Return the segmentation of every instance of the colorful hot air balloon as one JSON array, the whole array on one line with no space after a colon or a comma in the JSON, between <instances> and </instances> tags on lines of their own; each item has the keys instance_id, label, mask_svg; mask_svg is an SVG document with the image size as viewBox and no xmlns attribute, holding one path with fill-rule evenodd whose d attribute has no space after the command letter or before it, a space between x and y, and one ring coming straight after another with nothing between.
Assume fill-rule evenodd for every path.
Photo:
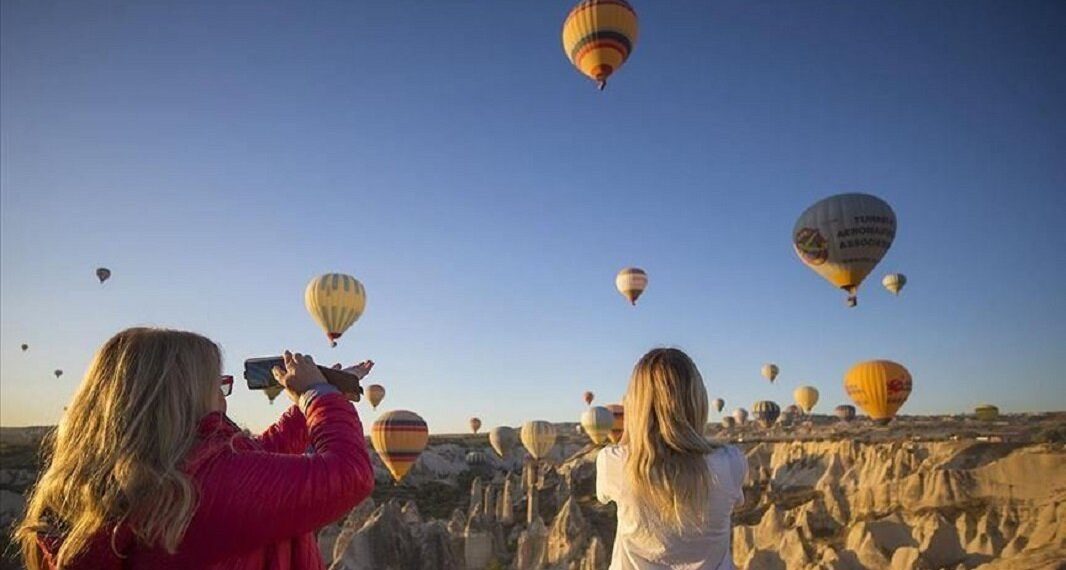
<instances>
[{"instance_id":1,"label":"colorful hot air balloon","mask_svg":"<svg viewBox=\"0 0 1066 570\"><path fill-rule=\"evenodd\" d=\"M590 391L586 391L583 396L585 401L586 405L591 405L591 404L594 399L594 393Z\"/></svg>"},{"instance_id":2,"label":"colorful hot air balloon","mask_svg":"<svg viewBox=\"0 0 1066 570\"><path fill-rule=\"evenodd\" d=\"M777 420L781 413L780 407L774 402L766 400L762 400L754 403L752 412L756 420L765 428L771 427Z\"/></svg>"},{"instance_id":3,"label":"colorful hot air balloon","mask_svg":"<svg viewBox=\"0 0 1066 570\"><path fill-rule=\"evenodd\" d=\"M329 273L312 279L305 290L305 305L307 310L324 330L332 346L336 347L337 341L349 327L357 321L364 311L366 304L366 293L362 284L352 276L336 273Z\"/></svg>"},{"instance_id":4,"label":"colorful hot air balloon","mask_svg":"<svg viewBox=\"0 0 1066 570\"><path fill-rule=\"evenodd\" d=\"M875 360L858 363L845 374L844 385L845 389L854 402L860 407L874 420L883 424L890 421L907 399L912 389L912 379L908 371L900 364L886 360Z\"/></svg>"},{"instance_id":5,"label":"colorful hot air balloon","mask_svg":"<svg viewBox=\"0 0 1066 570\"><path fill-rule=\"evenodd\" d=\"M624 430L624 407L620 404L612 404L605 407L613 414L613 424L609 436L610 441L616 444L620 442L623 436Z\"/></svg>"},{"instance_id":6,"label":"colorful hot air balloon","mask_svg":"<svg viewBox=\"0 0 1066 570\"><path fill-rule=\"evenodd\" d=\"M716 411L720 413L724 407L725 401L721 398L716 398L711 402Z\"/></svg>"},{"instance_id":7,"label":"colorful hot air balloon","mask_svg":"<svg viewBox=\"0 0 1066 570\"><path fill-rule=\"evenodd\" d=\"M544 421L529 421L524 424L521 430L520 437L523 445L534 459L539 460L547 456L551 451L555 444L556 438L556 431L554 427L551 423Z\"/></svg>"},{"instance_id":8,"label":"colorful hot air balloon","mask_svg":"<svg viewBox=\"0 0 1066 570\"><path fill-rule=\"evenodd\" d=\"M284 387L279 384L272 384L263 390L264 394L268 397L270 404L273 405L275 399L284 391Z\"/></svg>"},{"instance_id":9,"label":"colorful hot air balloon","mask_svg":"<svg viewBox=\"0 0 1066 570\"><path fill-rule=\"evenodd\" d=\"M384 387L378 384L372 384L367 387L366 391L367 397L372 406L375 411L377 407L383 399L385 395L385 391Z\"/></svg>"},{"instance_id":10,"label":"colorful hot air balloon","mask_svg":"<svg viewBox=\"0 0 1066 570\"><path fill-rule=\"evenodd\" d=\"M491 446L501 458L507 455L517 442L518 438L514 429L506 426L498 426L489 431L489 441Z\"/></svg>"},{"instance_id":11,"label":"colorful hot air balloon","mask_svg":"<svg viewBox=\"0 0 1066 570\"><path fill-rule=\"evenodd\" d=\"M794 390L793 396L795 401L804 412L809 414L819 400L819 394L818 390L811 386L801 386Z\"/></svg>"},{"instance_id":12,"label":"colorful hot air balloon","mask_svg":"<svg viewBox=\"0 0 1066 570\"><path fill-rule=\"evenodd\" d=\"M480 466L488 464L488 457L483 453L479 451L471 451L466 454L465 459L467 465L472 466Z\"/></svg>"},{"instance_id":13,"label":"colorful hot air balloon","mask_svg":"<svg viewBox=\"0 0 1066 570\"><path fill-rule=\"evenodd\" d=\"M98 267L95 272L101 285L111 277L111 272L108 268L102 267Z\"/></svg>"},{"instance_id":14,"label":"colorful hot air balloon","mask_svg":"<svg viewBox=\"0 0 1066 570\"><path fill-rule=\"evenodd\" d=\"M476 417L470 417L469 423L472 433L477 434L479 430L482 425L482 423L480 419Z\"/></svg>"},{"instance_id":15,"label":"colorful hot air balloon","mask_svg":"<svg viewBox=\"0 0 1066 570\"><path fill-rule=\"evenodd\" d=\"M428 428L424 420L414 412L402 410L395 410L384 413L373 425L371 432L371 441L375 450L397 483L406 475L428 443Z\"/></svg>"},{"instance_id":16,"label":"colorful hot air balloon","mask_svg":"<svg viewBox=\"0 0 1066 570\"><path fill-rule=\"evenodd\" d=\"M62 376L63 374L63 370L60 369L56 369L54 372L55 377L58 378Z\"/></svg>"},{"instance_id":17,"label":"colorful hot air balloon","mask_svg":"<svg viewBox=\"0 0 1066 570\"><path fill-rule=\"evenodd\" d=\"M835 415L843 422L851 422L856 416L856 410L854 406L848 405L839 405L834 410Z\"/></svg>"},{"instance_id":18,"label":"colorful hot air balloon","mask_svg":"<svg viewBox=\"0 0 1066 570\"><path fill-rule=\"evenodd\" d=\"M637 300L642 294L646 288L648 283L648 278L646 272L641 269L633 267L629 267L621 270L616 277L616 287L621 294L634 306Z\"/></svg>"},{"instance_id":19,"label":"colorful hot air balloon","mask_svg":"<svg viewBox=\"0 0 1066 570\"><path fill-rule=\"evenodd\" d=\"M781 411L779 419L782 423L790 422L802 415L801 409L796 404L790 404Z\"/></svg>"},{"instance_id":20,"label":"colorful hot air balloon","mask_svg":"<svg viewBox=\"0 0 1066 570\"><path fill-rule=\"evenodd\" d=\"M907 282L907 279L905 275L897 273L893 273L885 276L882 280L882 285L889 291L896 295L898 295Z\"/></svg>"},{"instance_id":21,"label":"colorful hot air balloon","mask_svg":"<svg viewBox=\"0 0 1066 570\"><path fill-rule=\"evenodd\" d=\"M728 429L733 428L736 424L736 420L731 416L723 416L721 420L721 424L723 428Z\"/></svg>"},{"instance_id":22,"label":"colorful hot air balloon","mask_svg":"<svg viewBox=\"0 0 1066 570\"><path fill-rule=\"evenodd\" d=\"M593 443L598 445L607 440L614 425L614 415L611 410L601 406L589 407L581 416L581 426L584 431L589 437Z\"/></svg>"},{"instance_id":23,"label":"colorful hot air balloon","mask_svg":"<svg viewBox=\"0 0 1066 570\"><path fill-rule=\"evenodd\" d=\"M746 424L748 417L748 411L743 408L738 408L733 411L732 416L735 420L738 425L742 426Z\"/></svg>"},{"instance_id":24,"label":"colorful hot air balloon","mask_svg":"<svg viewBox=\"0 0 1066 570\"><path fill-rule=\"evenodd\" d=\"M985 421L995 421L999 416L999 410L995 405L983 404L975 408L975 415L978 420Z\"/></svg>"},{"instance_id":25,"label":"colorful hot air balloon","mask_svg":"<svg viewBox=\"0 0 1066 570\"><path fill-rule=\"evenodd\" d=\"M892 245L897 227L895 214L889 205L879 198L866 194L852 193L832 196L815 203L800 216L793 229L793 247L803 263L832 284L848 293L848 306L857 305L857 290L864 279L874 268Z\"/></svg>"},{"instance_id":26,"label":"colorful hot air balloon","mask_svg":"<svg viewBox=\"0 0 1066 570\"><path fill-rule=\"evenodd\" d=\"M21 346L21 350L24 352L28 350L29 347L28 344L22 344Z\"/></svg>"},{"instance_id":27,"label":"colorful hot air balloon","mask_svg":"<svg viewBox=\"0 0 1066 570\"><path fill-rule=\"evenodd\" d=\"M625 0L582 0L571 10L564 23L562 33L563 49L572 64L583 74L596 81L600 90L604 89L608 77L625 63L634 48L638 33L638 24L636 12Z\"/></svg>"},{"instance_id":28,"label":"colorful hot air balloon","mask_svg":"<svg viewBox=\"0 0 1066 570\"><path fill-rule=\"evenodd\" d=\"M771 363L767 363L762 366L761 370L761 374L772 383L774 382L779 373L779 367L775 364Z\"/></svg>"}]
</instances>

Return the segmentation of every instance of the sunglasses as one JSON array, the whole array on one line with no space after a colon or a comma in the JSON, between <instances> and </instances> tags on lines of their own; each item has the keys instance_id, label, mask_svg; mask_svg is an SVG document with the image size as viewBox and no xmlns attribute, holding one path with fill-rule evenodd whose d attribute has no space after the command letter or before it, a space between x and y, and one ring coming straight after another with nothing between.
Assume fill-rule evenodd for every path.
<instances>
[{"instance_id":1,"label":"sunglasses","mask_svg":"<svg viewBox=\"0 0 1066 570\"><path fill-rule=\"evenodd\" d=\"M220 386L222 393L225 398L232 394L234 379L233 375L223 375L220 379Z\"/></svg>"}]
</instances>

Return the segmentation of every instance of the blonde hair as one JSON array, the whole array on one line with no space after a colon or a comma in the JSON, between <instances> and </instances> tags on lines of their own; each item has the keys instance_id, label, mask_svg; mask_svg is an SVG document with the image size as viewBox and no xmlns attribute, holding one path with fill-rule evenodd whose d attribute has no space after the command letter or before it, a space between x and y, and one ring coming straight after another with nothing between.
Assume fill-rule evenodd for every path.
<instances>
[{"instance_id":1,"label":"blonde hair","mask_svg":"<svg viewBox=\"0 0 1066 570\"><path fill-rule=\"evenodd\" d=\"M650 519L676 531L704 527L706 522L706 506L714 479L706 463L706 455L718 447L703 436L708 413L707 395L702 378L695 364L683 351L670 348L653 349L643 356L634 368L624 402L624 434L622 444L627 447L626 472L639 507Z\"/></svg>"},{"instance_id":2,"label":"blonde hair","mask_svg":"<svg viewBox=\"0 0 1066 570\"><path fill-rule=\"evenodd\" d=\"M100 348L57 429L46 458L47 466L28 502L27 512L15 535L29 570L41 569L43 562L37 543L37 533L60 535L63 540L55 561L60 568L71 564L101 530L111 533L112 549L115 529L124 522L141 544L161 546L169 552L175 552L199 502L195 483L180 470L196 439L198 422L209 411L221 371L220 349L211 341L195 333L147 328L130 328L115 335Z\"/></svg>"}]
</instances>

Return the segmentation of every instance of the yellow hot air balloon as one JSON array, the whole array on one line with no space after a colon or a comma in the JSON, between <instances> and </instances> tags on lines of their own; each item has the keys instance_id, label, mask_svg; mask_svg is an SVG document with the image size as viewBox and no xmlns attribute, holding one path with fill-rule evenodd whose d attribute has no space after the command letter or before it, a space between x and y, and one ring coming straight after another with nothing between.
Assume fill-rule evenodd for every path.
<instances>
[{"instance_id":1,"label":"yellow hot air balloon","mask_svg":"<svg viewBox=\"0 0 1066 570\"><path fill-rule=\"evenodd\" d=\"M471 417L469 421L470 426L472 433L477 434L482 424L481 420L476 417Z\"/></svg>"},{"instance_id":2,"label":"yellow hot air balloon","mask_svg":"<svg viewBox=\"0 0 1066 570\"><path fill-rule=\"evenodd\" d=\"M384 387L378 384L372 384L367 387L366 391L367 397L373 408L375 410L385 396L385 391Z\"/></svg>"},{"instance_id":3,"label":"yellow hot air balloon","mask_svg":"<svg viewBox=\"0 0 1066 570\"><path fill-rule=\"evenodd\" d=\"M372 445L386 467L392 475L395 481L399 482L409 471L425 448L428 441L428 428L425 421L414 412L403 410L393 410L385 413L373 424L371 434Z\"/></svg>"},{"instance_id":4,"label":"yellow hot air balloon","mask_svg":"<svg viewBox=\"0 0 1066 570\"><path fill-rule=\"evenodd\" d=\"M571 10L564 23L562 33L562 42L564 51L571 62L581 73L596 81L600 90L604 89L608 77L625 63L635 46L638 33L638 24L636 12L625 0L582 0Z\"/></svg>"},{"instance_id":5,"label":"yellow hot air balloon","mask_svg":"<svg viewBox=\"0 0 1066 570\"><path fill-rule=\"evenodd\" d=\"M819 396L818 390L810 386L801 386L795 390L793 395L795 401L804 412L809 414L818 402Z\"/></svg>"},{"instance_id":6,"label":"yellow hot air balloon","mask_svg":"<svg viewBox=\"0 0 1066 570\"><path fill-rule=\"evenodd\" d=\"M874 420L882 424L890 421L905 402L912 390L912 379L910 373L900 364L886 360L875 360L858 363L845 374L844 385L846 391L855 403L865 411Z\"/></svg>"},{"instance_id":7,"label":"yellow hot air balloon","mask_svg":"<svg viewBox=\"0 0 1066 570\"><path fill-rule=\"evenodd\" d=\"M646 288L648 283L648 278L646 272L639 268L633 267L629 267L621 270L616 277L616 289L634 306L637 300L642 294Z\"/></svg>"},{"instance_id":8,"label":"yellow hot air balloon","mask_svg":"<svg viewBox=\"0 0 1066 570\"><path fill-rule=\"evenodd\" d=\"M999 409L993 405L986 404L975 407L975 415L978 420L985 421L995 421L999 416Z\"/></svg>"},{"instance_id":9,"label":"yellow hot air balloon","mask_svg":"<svg viewBox=\"0 0 1066 570\"><path fill-rule=\"evenodd\" d=\"M776 364L768 363L762 366L761 370L761 374L766 378L772 383L774 382L779 373L779 368Z\"/></svg>"},{"instance_id":10,"label":"yellow hot air balloon","mask_svg":"<svg viewBox=\"0 0 1066 570\"><path fill-rule=\"evenodd\" d=\"M852 193L833 196L822 200L809 207L798 219L793 230L793 243L795 251L803 263L835 286L848 292L848 306L857 305L857 290L861 283L874 268L892 245L897 227L895 214L889 205L879 198L866 194Z\"/></svg>"},{"instance_id":11,"label":"yellow hot air balloon","mask_svg":"<svg viewBox=\"0 0 1066 570\"><path fill-rule=\"evenodd\" d=\"M616 444L620 442L624 433L624 407L620 404L612 404L605 407L613 414L614 421L609 436L610 441Z\"/></svg>"},{"instance_id":12,"label":"yellow hot air balloon","mask_svg":"<svg viewBox=\"0 0 1066 570\"><path fill-rule=\"evenodd\" d=\"M263 390L268 399L271 404L273 404L275 399L285 390L280 384L272 384Z\"/></svg>"},{"instance_id":13,"label":"yellow hot air balloon","mask_svg":"<svg viewBox=\"0 0 1066 570\"><path fill-rule=\"evenodd\" d=\"M337 345L336 341L362 314L366 305L366 293L362 284L352 276L336 273L330 273L312 279L305 290L305 306L311 315L325 331L332 347Z\"/></svg>"},{"instance_id":14,"label":"yellow hot air balloon","mask_svg":"<svg viewBox=\"0 0 1066 570\"><path fill-rule=\"evenodd\" d=\"M521 429L520 436L523 445L534 459L539 460L548 456L555 444L557 435L555 428L551 423L544 421L530 421L525 423Z\"/></svg>"},{"instance_id":15,"label":"yellow hot air balloon","mask_svg":"<svg viewBox=\"0 0 1066 570\"><path fill-rule=\"evenodd\" d=\"M893 273L885 276L882 280L882 285L889 291L896 295L898 295L907 282L907 279L905 275L898 273Z\"/></svg>"},{"instance_id":16,"label":"yellow hot air balloon","mask_svg":"<svg viewBox=\"0 0 1066 570\"><path fill-rule=\"evenodd\" d=\"M581 416L581 427L594 443L598 445L607 440L614 425L614 416L612 412L606 408L601 406L597 406L588 408Z\"/></svg>"},{"instance_id":17,"label":"yellow hot air balloon","mask_svg":"<svg viewBox=\"0 0 1066 570\"><path fill-rule=\"evenodd\" d=\"M514 446L517 442L518 438L514 429L506 426L499 426L490 430L489 435L489 441L491 446L502 459Z\"/></svg>"}]
</instances>

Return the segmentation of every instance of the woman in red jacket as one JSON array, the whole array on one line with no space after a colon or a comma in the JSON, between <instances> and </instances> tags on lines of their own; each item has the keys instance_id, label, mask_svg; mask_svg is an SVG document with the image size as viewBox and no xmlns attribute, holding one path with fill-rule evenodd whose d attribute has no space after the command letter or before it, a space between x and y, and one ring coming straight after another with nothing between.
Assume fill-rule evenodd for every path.
<instances>
[{"instance_id":1,"label":"woman in red jacket","mask_svg":"<svg viewBox=\"0 0 1066 570\"><path fill-rule=\"evenodd\" d=\"M275 376L298 402L259 438L247 437L225 414L225 399L220 389L221 361L219 348L207 338L186 332L135 327L115 335L99 351L57 430L48 465L29 500L27 514L16 534L29 570L54 569L323 569L313 531L337 519L369 495L375 482L359 417L345 396L327 382L309 357L285 352L285 370L275 369ZM313 454L304 454L310 443L315 447ZM366 373L370 362L355 372Z\"/></svg>"}]
</instances>

